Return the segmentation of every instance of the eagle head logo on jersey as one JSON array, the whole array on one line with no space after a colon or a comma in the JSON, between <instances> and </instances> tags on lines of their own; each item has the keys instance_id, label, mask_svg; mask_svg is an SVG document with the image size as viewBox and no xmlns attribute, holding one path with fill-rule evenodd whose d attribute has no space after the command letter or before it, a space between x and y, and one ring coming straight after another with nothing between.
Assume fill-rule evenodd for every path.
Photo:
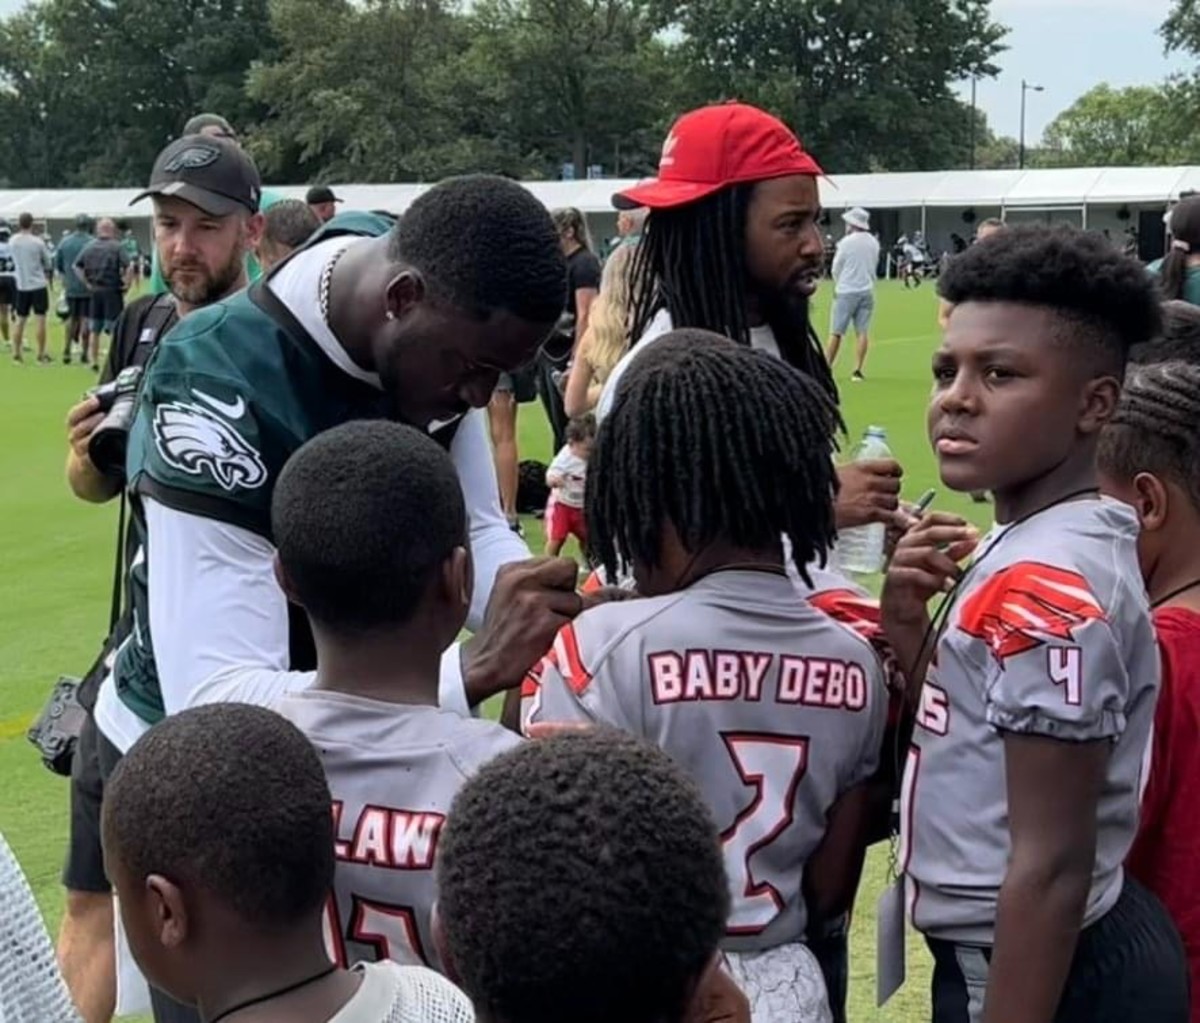
<instances>
[{"instance_id":1,"label":"eagle head logo on jersey","mask_svg":"<svg viewBox=\"0 0 1200 1023\"><path fill-rule=\"evenodd\" d=\"M999 571L980 586L964 601L957 625L959 629L985 642L1001 666L1007 658L1028 651L1053 640L1072 641L1072 630L1091 620L1104 620L1104 612L1085 579L1077 573L1036 562L1020 562Z\"/></svg>"},{"instance_id":2,"label":"eagle head logo on jersey","mask_svg":"<svg viewBox=\"0 0 1200 1023\"><path fill-rule=\"evenodd\" d=\"M153 427L157 449L166 463L193 476L207 471L225 491L232 491L236 488L254 489L266 482L267 472L260 454L231 425L201 406L182 402L172 402L156 406Z\"/></svg>"}]
</instances>

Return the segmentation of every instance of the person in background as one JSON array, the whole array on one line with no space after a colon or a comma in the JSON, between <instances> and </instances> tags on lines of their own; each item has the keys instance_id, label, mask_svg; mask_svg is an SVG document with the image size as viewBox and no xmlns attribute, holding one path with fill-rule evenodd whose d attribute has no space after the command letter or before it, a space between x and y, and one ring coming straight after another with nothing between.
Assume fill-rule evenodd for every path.
<instances>
[{"instance_id":1,"label":"person in background","mask_svg":"<svg viewBox=\"0 0 1200 1023\"><path fill-rule=\"evenodd\" d=\"M1167 220L1170 237L1170 247L1165 257L1150 264L1147 269L1159 282L1163 298L1167 300L1183 300L1200 306L1200 196L1192 196L1182 200L1171 209Z\"/></svg>"},{"instance_id":2,"label":"person in background","mask_svg":"<svg viewBox=\"0 0 1200 1023\"><path fill-rule=\"evenodd\" d=\"M624 245L636 245L640 239L649 210L643 208L619 211L616 220L617 235L612 241L610 249L610 255Z\"/></svg>"},{"instance_id":3,"label":"person in background","mask_svg":"<svg viewBox=\"0 0 1200 1023\"><path fill-rule=\"evenodd\" d=\"M826 356L831 367L835 364L843 337L850 325L854 326L856 337L856 363L851 379L858 382L864 379L863 370L869 346L869 329L875 306L874 292L880 253L879 241L870 233L870 216L864 208L856 207L843 214L846 230L845 236L837 245L831 271L835 287L830 339Z\"/></svg>"},{"instance_id":4,"label":"person in background","mask_svg":"<svg viewBox=\"0 0 1200 1023\"><path fill-rule=\"evenodd\" d=\"M15 306L16 292L15 269L11 251L11 229L6 220L0 220L0 336L6 344L11 346L10 333L10 310Z\"/></svg>"},{"instance_id":5,"label":"person in background","mask_svg":"<svg viewBox=\"0 0 1200 1023\"><path fill-rule=\"evenodd\" d=\"M605 729L540 738L497 757L462 787L452 806L441 843L435 933L448 973L472 999L479 1023L749 1023L747 1001L722 967L719 946L730 898L715 823L697 788L667 755L636 739Z\"/></svg>"},{"instance_id":6,"label":"person in background","mask_svg":"<svg viewBox=\"0 0 1200 1023\"><path fill-rule=\"evenodd\" d=\"M559 234L560 245L568 263L568 280L567 303L558 329L539 352L537 362L537 389L552 428L554 451L565 445L565 430L568 418L564 409L562 392L570 363L587 328L591 306L598 293L601 277L601 264L592 251L585 219L577 209L567 208L553 211L553 218Z\"/></svg>"},{"instance_id":7,"label":"person in background","mask_svg":"<svg viewBox=\"0 0 1200 1023\"><path fill-rule=\"evenodd\" d=\"M126 220L118 220L117 225L121 245L129 264L130 270L130 289L135 288L140 283L141 277L142 256L138 239Z\"/></svg>"},{"instance_id":8,"label":"person in background","mask_svg":"<svg viewBox=\"0 0 1200 1023\"><path fill-rule=\"evenodd\" d=\"M1158 354L1172 354L1151 342L1134 356L1147 361L1129 368L1118 410L1102 435L1098 455L1102 491L1136 509L1140 524L1137 552L1150 601L1163 667L1162 684L1156 706L1148 782L1142 796L1139 831L1126 862L1129 872L1162 900L1181 934L1188 957L1192 993L1191 1022L1200 1023L1200 853L1200 817L1194 812L1195 794L1200 783L1200 358L1193 348L1186 361L1153 361Z\"/></svg>"},{"instance_id":9,"label":"person in background","mask_svg":"<svg viewBox=\"0 0 1200 1023\"><path fill-rule=\"evenodd\" d=\"M302 246L321 225L321 221L308 204L302 201L289 199L276 202L264 214L264 231L256 250L260 265L265 273L284 260L296 249Z\"/></svg>"},{"instance_id":10,"label":"person in background","mask_svg":"<svg viewBox=\"0 0 1200 1023\"><path fill-rule=\"evenodd\" d=\"M565 413L572 419L589 413L596 406L604 384L613 368L629 348L629 322L634 303L632 284L637 245L625 244L615 249L604 266L599 293L590 311L588 328L575 351L563 398Z\"/></svg>"},{"instance_id":11,"label":"person in background","mask_svg":"<svg viewBox=\"0 0 1200 1023\"><path fill-rule=\"evenodd\" d=\"M324 934L326 908L335 873L335 840L330 790L317 752L299 729L272 711L239 703L195 708L161 722L134 745L113 774L103 808L104 857L117 891L121 917L135 960L151 983L198 1011L198 1019L244 1023L426 1023L471 1023L468 999L449 982L426 968L383 961L348 969L330 960Z\"/></svg>"},{"instance_id":12,"label":"person in background","mask_svg":"<svg viewBox=\"0 0 1200 1023\"><path fill-rule=\"evenodd\" d=\"M180 136L200 135L227 141L240 147L239 138L230 123L221 115L213 113L202 113L189 118ZM157 247L151 252L151 264L149 274L149 289L152 294L165 294L170 290L159 265ZM262 269L254 253L251 249L245 253L247 280L252 283L262 277ZM264 213L283 196L269 189L262 189L259 201L259 210Z\"/></svg>"},{"instance_id":13,"label":"person in background","mask_svg":"<svg viewBox=\"0 0 1200 1023\"><path fill-rule=\"evenodd\" d=\"M585 219L578 209L566 208L555 211L553 215L568 268L568 286L566 314L573 322L574 339L576 346L586 331L590 310L599 290L601 279L601 268L600 261L591 250L590 239Z\"/></svg>"},{"instance_id":14,"label":"person in background","mask_svg":"<svg viewBox=\"0 0 1200 1023\"><path fill-rule=\"evenodd\" d=\"M81 254L92 242L92 218L87 214L79 214L75 219L74 229L61 240L54 257L55 268L63 284L68 314L64 347L64 363L70 363L72 344L78 344L81 364L98 364L98 338L92 351L90 313L91 293L87 285L74 270L75 262Z\"/></svg>"},{"instance_id":15,"label":"person in background","mask_svg":"<svg viewBox=\"0 0 1200 1023\"><path fill-rule=\"evenodd\" d=\"M337 197L330 187L323 185L309 187L304 200L321 223L329 222L337 213L337 204L343 202L341 198Z\"/></svg>"},{"instance_id":16,"label":"person in background","mask_svg":"<svg viewBox=\"0 0 1200 1023\"><path fill-rule=\"evenodd\" d=\"M566 444L556 455L546 472L546 483L552 492L546 510L546 555L558 557L568 537L575 536L582 550L587 550L587 534L584 511L587 466L596 433L596 423L591 414L569 421L566 431Z\"/></svg>"},{"instance_id":17,"label":"person in background","mask_svg":"<svg viewBox=\"0 0 1200 1023\"><path fill-rule=\"evenodd\" d=\"M48 364L53 361L46 351L47 338L46 319L49 303L49 286L52 269L51 255L43 239L33 232L33 215L25 211L18 217L18 233L10 242L17 290L15 304L16 322L13 340L13 357L15 362L22 362L25 324L31 314L36 320L37 360L39 364Z\"/></svg>"},{"instance_id":18,"label":"person in background","mask_svg":"<svg viewBox=\"0 0 1200 1023\"><path fill-rule=\"evenodd\" d=\"M102 334L112 335L114 325L124 307L124 296L130 285L132 273L132 265L122 244L115 221L109 218L103 218L97 223L96 237L79 255L72 264L72 270L90 291L90 315L92 332L98 349Z\"/></svg>"}]
</instances>

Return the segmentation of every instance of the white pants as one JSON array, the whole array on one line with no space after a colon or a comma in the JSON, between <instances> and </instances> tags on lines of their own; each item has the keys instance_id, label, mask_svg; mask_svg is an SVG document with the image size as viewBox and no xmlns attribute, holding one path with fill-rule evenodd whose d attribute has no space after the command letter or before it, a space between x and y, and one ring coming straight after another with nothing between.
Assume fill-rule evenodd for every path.
<instances>
[{"instance_id":1,"label":"white pants","mask_svg":"<svg viewBox=\"0 0 1200 1023\"><path fill-rule=\"evenodd\" d=\"M725 952L726 967L750 1002L752 1023L831 1023L832 1017L823 976L814 954L803 943L792 943L757 952Z\"/></svg>"}]
</instances>

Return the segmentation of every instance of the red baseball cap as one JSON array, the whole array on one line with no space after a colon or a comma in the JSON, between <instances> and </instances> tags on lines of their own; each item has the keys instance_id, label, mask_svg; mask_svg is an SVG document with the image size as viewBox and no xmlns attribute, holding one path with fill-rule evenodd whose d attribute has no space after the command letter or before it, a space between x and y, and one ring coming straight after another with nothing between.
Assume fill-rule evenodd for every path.
<instances>
[{"instance_id":1,"label":"red baseball cap","mask_svg":"<svg viewBox=\"0 0 1200 1023\"><path fill-rule=\"evenodd\" d=\"M644 207L661 210L696 202L730 185L796 175L823 175L820 165L803 148L794 133L778 119L753 106L732 101L687 112L674 123L663 146L658 176L613 196L613 205L621 209Z\"/></svg>"}]
</instances>

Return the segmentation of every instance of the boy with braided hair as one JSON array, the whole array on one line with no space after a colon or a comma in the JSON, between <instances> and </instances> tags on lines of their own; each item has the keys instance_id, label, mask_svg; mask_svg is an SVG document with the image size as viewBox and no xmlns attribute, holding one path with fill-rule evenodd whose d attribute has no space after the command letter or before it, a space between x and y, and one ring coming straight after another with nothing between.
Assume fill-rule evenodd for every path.
<instances>
[{"instance_id":1,"label":"boy with braided hair","mask_svg":"<svg viewBox=\"0 0 1200 1023\"><path fill-rule=\"evenodd\" d=\"M1139 560L1148 591L1163 664L1162 684L1156 709L1149 780L1143 795L1139 833L1127 860L1128 871L1162 899L1182 935L1188 956L1193 998L1191 1021L1200 1021L1200 905L1200 820L1193 809L1200 778L1200 577L1200 377L1200 365L1179 360L1131 366L1117 412L1101 438L1098 461L1104 491L1136 508L1141 527L1138 542Z\"/></svg>"},{"instance_id":2,"label":"boy with braided hair","mask_svg":"<svg viewBox=\"0 0 1200 1023\"><path fill-rule=\"evenodd\" d=\"M794 569L810 584L806 565L823 560L835 536L833 500L837 484L832 452L840 417L823 387L782 360L700 330L679 330L663 338L631 365L593 451L586 505L591 548L611 578L630 570L644 598L589 611L564 630L523 689L524 726L567 720L608 724L655 742L695 779L717 821L733 900L722 947L759 1023L822 1023L830 1018L824 979L804 938L849 908L861 868L867 822L866 784L878 761L887 703L880 665L867 642L802 599L786 571L785 537Z\"/></svg>"}]
</instances>

